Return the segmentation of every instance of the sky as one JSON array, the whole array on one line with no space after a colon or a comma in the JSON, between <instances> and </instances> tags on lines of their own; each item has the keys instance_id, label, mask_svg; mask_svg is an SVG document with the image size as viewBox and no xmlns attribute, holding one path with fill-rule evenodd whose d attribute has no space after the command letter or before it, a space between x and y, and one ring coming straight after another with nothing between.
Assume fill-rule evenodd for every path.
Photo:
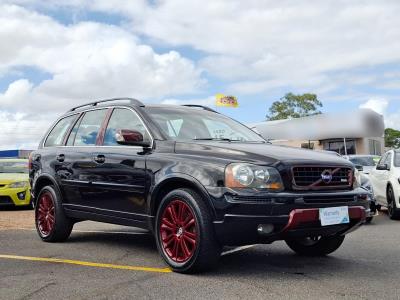
<instances>
[{"instance_id":1,"label":"sky","mask_svg":"<svg viewBox=\"0 0 400 300\"><path fill-rule=\"evenodd\" d=\"M245 123L252 123L264 120L270 105L289 92L297 94L316 93L323 104L322 113L339 113L360 108L370 108L384 115L386 126L400 129L400 8L400 1L394 0L324 0L291 1L221 0L66 0L0 0L0 149L34 149L50 125L62 114L73 106L99 99L124 96L137 98L145 103L200 104L213 106L216 93L237 96L240 108L218 108L219 111Z\"/></svg>"}]
</instances>

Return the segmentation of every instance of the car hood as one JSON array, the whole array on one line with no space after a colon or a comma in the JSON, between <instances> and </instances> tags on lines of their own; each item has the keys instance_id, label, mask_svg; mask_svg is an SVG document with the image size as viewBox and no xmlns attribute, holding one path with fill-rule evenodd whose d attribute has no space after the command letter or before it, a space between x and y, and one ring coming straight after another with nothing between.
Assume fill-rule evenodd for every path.
<instances>
[{"instance_id":1,"label":"car hood","mask_svg":"<svg viewBox=\"0 0 400 300\"><path fill-rule=\"evenodd\" d=\"M374 166L363 166L363 170L362 173L367 174L367 175L371 173L371 171L376 167Z\"/></svg>"},{"instance_id":2,"label":"car hood","mask_svg":"<svg viewBox=\"0 0 400 300\"><path fill-rule=\"evenodd\" d=\"M0 183L4 184L8 184L13 182L24 181L28 181L29 179L29 175L24 173L25 174L19 173L0 173Z\"/></svg>"},{"instance_id":3,"label":"car hood","mask_svg":"<svg viewBox=\"0 0 400 300\"><path fill-rule=\"evenodd\" d=\"M186 154L213 157L234 161L245 161L264 164L272 164L278 162L286 163L311 164L345 165L350 167L354 166L349 161L333 154L329 154L324 152L298 148L277 145L256 143L246 143L217 141L204 141L199 142L177 142L175 146L175 152L179 154Z\"/></svg>"}]
</instances>

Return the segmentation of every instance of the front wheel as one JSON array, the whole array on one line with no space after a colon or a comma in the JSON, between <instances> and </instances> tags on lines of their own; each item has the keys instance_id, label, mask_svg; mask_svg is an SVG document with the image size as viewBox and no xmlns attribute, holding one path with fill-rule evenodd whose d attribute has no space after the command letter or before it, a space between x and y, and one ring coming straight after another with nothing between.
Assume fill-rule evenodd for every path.
<instances>
[{"instance_id":1,"label":"front wheel","mask_svg":"<svg viewBox=\"0 0 400 300\"><path fill-rule=\"evenodd\" d=\"M329 236L327 237L310 237L298 239L291 239L285 241L288 246L295 252L300 255L307 256L324 256L331 253L335 251L340 247L344 240L345 236Z\"/></svg>"},{"instance_id":2,"label":"front wheel","mask_svg":"<svg viewBox=\"0 0 400 300\"><path fill-rule=\"evenodd\" d=\"M395 198L393 190L391 186L389 186L387 190L387 200L388 214L391 219L396 220L400 219L400 209L398 208L397 207Z\"/></svg>"},{"instance_id":3,"label":"front wheel","mask_svg":"<svg viewBox=\"0 0 400 300\"><path fill-rule=\"evenodd\" d=\"M161 255L169 266L176 272L185 273L191 273L208 270L216 266L221 253L221 249L215 237L212 221L208 208L201 197L195 191L188 189L178 189L167 194L161 202L157 212L155 229L156 235L157 246Z\"/></svg>"}]
</instances>

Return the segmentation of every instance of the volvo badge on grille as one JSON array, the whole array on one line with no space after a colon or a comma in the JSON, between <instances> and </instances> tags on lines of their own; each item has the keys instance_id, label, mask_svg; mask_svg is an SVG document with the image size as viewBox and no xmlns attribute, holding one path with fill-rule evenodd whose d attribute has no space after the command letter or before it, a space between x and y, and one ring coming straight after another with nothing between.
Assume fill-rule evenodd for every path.
<instances>
[{"instance_id":1,"label":"volvo badge on grille","mask_svg":"<svg viewBox=\"0 0 400 300\"><path fill-rule=\"evenodd\" d=\"M327 169L325 170L321 173L321 178L324 183L329 184L332 180L333 177L332 172L332 171Z\"/></svg>"}]
</instances>

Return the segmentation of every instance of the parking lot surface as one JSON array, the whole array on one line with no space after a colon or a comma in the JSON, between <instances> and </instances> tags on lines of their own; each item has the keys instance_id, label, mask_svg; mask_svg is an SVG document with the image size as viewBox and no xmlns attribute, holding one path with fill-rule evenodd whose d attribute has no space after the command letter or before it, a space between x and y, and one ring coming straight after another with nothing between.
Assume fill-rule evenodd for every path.
<instances>
[{"instance_id":1,"label":"parking lot surface","mask_svg":"<svg viewBox=\"0 0 400 300\"><path fill-rule=\"evenodd\" d=\"M76 225L70 239L64 243L44 243L38 238L33 226L33 211L12 210L8 211L0 210L0 299L210 299L389 299L400 299L399 279L400 275L400 222L391 220L383 213L374 219L372 224L364 226L347 237L342 247L332 255L322 258L309 258L296 256L283 242L277 242L271 245L259 245L226 250L220 261L219 267L212 272L196 275L183 275L170 272L158 254L155 243L151 235L140 229L89 222L83 222Z\"/></svg>"}]
</instances>

